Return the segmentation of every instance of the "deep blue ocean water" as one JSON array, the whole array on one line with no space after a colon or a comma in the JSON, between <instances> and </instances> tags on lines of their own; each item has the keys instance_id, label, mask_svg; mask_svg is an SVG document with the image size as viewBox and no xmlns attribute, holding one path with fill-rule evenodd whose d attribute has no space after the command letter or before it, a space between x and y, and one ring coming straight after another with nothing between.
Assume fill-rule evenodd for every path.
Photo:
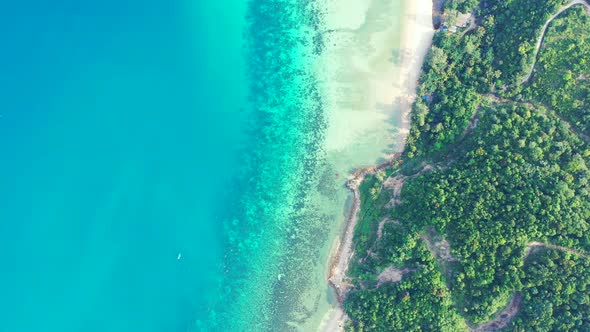
<instances>
[{"instance_id":1,"label":"deep blue ocean water","mask_svg":"<svg viewBox=\"0 0 590 332\"><path fill-rule=\"evenodd\" d=\"M323 118L312 77L304 70L321 45L313 43L316 20L309 2L257 0L205 1L86 1L59 0L55 1L22 1L0 4L0 322L0 331L173 331L282 330L297 304L296 293L306 285L305 272L316 257L317 246L325 241L325 219L305 210L307 192L315 183L321 159L315 158L322 140Z\"/></svg>"}]
</instances>

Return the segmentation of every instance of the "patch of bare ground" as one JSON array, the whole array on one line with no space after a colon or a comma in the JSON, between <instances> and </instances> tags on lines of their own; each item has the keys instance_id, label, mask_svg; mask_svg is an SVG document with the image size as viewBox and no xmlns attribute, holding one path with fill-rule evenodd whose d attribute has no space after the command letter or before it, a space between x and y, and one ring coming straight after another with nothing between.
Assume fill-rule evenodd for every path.
<instances>
[{"instance_id":1,"label":"patch of bare ground","mask_svg":"<svg viewBox=\"0 0 590 332\"><path fill-rule=\"evenodd\" d=\"M369 250L371 249L367 250L367 257L376 258L378 258L378 255L371 250ZM359 261L361 261L360 259Z\"/></svg>"},{"instance_id":2,"label":"patch of bare ground","mask_svg":"<svg viewBox=\"0 0 590 332\"><path fill-rule=\"evenodd\" d=\"M409 180L431 171L435 169L435 166L423 162L421 165L422 169L414 175L406 176L407 175L397 174L396 176L387 178L383 184L383 188L391 193L391 198L386 207L391 209L394 208L401 203L401 191L405 182Z\"/></svg>"},{"instance_id":3,"label":"patch of bare ground","mask_svg":"<svg viewBox=\"0 0 590 332\"><path fill-rule=\"evenodd\" d=\"M378 280L377 288L386 283L392 282L393 283L401 281L404 275L411 272L415 271L415 269L403 268L405 269L399 269L394 266L390 266L380 273L377 278Z\"/></svg>"},{"instance_id":4,"label":"patch of bare ground","mask_svg":"<svg viewBox=\"0 0 590 332\"><path fill-rule=\"evenodd\" d=\"M478 107L470 119L469 123L466 129L466 131L471 131L476 128L479 122L479 110L480 108Z\"/></svg>"},{"instance_id":5,"label":"patch of bare ground","mask_svg":"<svg viewBox=\"0 0 590 332\"><path fill-rule=\"evenodd\" d=\"M426 244L428 249L435 258L439 263L442 268L445 275L449 275L449 263L456 262L459 260L452 256L450 243L435 231L433 227L430 227L425 233L421 235L422 238Z\"/></svg>"},{"instance_id":6,"label":"patch of bare ground","mask_svg":"<svg viewBox=\"0 0 590 332\"><path fill-rule=\"evenodd\" d=\"M386 224L391 223L395 224L399 224L399 221L396 220L394 221L387 218L385 218L379 223L377 233L377 240L380 240L383 234L383 229L385 225Z\"/></svg>"},{"instance_id":7,"label":"patch of bare ground","mask_svg":"<svg viewBox=\"0 0 590 332\"><path fill-rule=\"evenodd\" d=\"M522 302L522 295L515 293L507 307L498 313L497 313L495 318L485 323L480 324L472 328L471 327L471 331L478 332L488 332L497 331L506 327L511 320L515 317L519 310L520 306Z\"/></svg>"},{"instance_id":8,"label":"patch of bare ground","mask_svg":"<svg viewBox=\"0 0 590 332\"><path fill-rule=\"evenodd\" d=\"M479 26L476 21L476 17L475 12L477 11L477 7L468 17L467 23L468 21L469 25L463 32L462 31L461 37L463 37L469 32L474 30Z\"/></svg>"},{"instance_id":9,"label":"patch of bare ground","mask_svg":"<svg viewBox=\"0 0 590 332\"><path fill-rule=\"evenodd\" d=\"M475 111L471 117L468 125L464 130L462 134L460 139L463 139L471 132L476 128L479 122L479 114L481 106L477 106L476 110Z\"/></svg>"},{"instance_id":10,"label":"patch of bare ground","mask_svg":"<svg viewBox=\"0 0 590 332\"><path fill-rule=\"evenodd\" d=\"M525 260L531 255L543 249L543 247L539 246L531 246L527 245L525 248L524 259Z\"/></svg>"},{"instance_id":11,"label":"patch of bare ground","mask_svg":"<svg viewBox=\"0 0 590 332\"><path fill-rule=\"evenodd\" d=\"M383 188L391 192L391 198L386 207L391 209L397 207L401 202L400 198L401 194L401 191L405 182L407 178L406 176L399 174L394 177L391 177L385 180L383 184Z\"/></svg>"},{"instance_id":12,"label":"patch of bare ground","mask_svg":"<svg viewBox=\"0 0 590 332\"><path fill-rule=\"evenodd\" d=\"M435 169L436 168L432 165L426 163L422 163L423 169L415 176L420 175L421 175L427 172L429 172Z\"/></svg>"}]
</instances>

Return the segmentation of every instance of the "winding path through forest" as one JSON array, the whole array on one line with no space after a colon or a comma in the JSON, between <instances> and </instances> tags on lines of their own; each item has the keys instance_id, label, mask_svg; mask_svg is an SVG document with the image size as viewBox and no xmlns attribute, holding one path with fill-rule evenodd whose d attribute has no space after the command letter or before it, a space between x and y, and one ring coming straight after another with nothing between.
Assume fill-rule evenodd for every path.
<instances>
[{"instance_id":1,"label":"winding path through forest","mask_svg":"<svg viewBox=\"0 0 590 332\"><path fill-rule=\"evenodd\" d=\"M568 9L576 5L582 5L586 7L590 16L590 4L583 0L574 0L563 7L555 14L549 18L543 27L542 32L537 41L533 58L533 62L531 66L530 70L527 76L522 80L521 84L528 82L532 75L536 64L539 51L545 36L547 30L550 23L562 13Z\"/></svg>"},{"instance_id":2,"label":"winding path through forest","mask_svg":"<svg viewBox=\"0 0 590 332\"><path fill-rule=\"evenodd\" d=\"M527 249L530 249L534 247L543 247L549 249L567 252L584 258L590 258L587 254L579 250L574 249L567 247L540 242L531 242L527 244Z\"/></svg>"},{"instance_id":3,"label":"winding path through forest","mask_svg":"<svg viewBox=\"0 0 590 332\"><path fill-rule=\"evenodd\" d=\"M496 318L487 322L480 324L475 327L471 328L471 331L476 332L488 332L497 331L501 329L505 328L512 319L518 313L520 306L522 302L522 296L516 292L512 297L508 305L502 311L498 313Z\"/></svg>"},{"instance_id":4,"label":"winding path through forest","mask_svg":"<svg viewBox=\"0 0 590 332\"><path fill-rule=\"evenodd\" d=\"M471 328L471 331L478 332L497 331L508 326L508 323L515 317L519 310L522 300L522 296L516 292L515 292L511 299L509 304L503 310L496 314L496 318ZM538 247L566 252L588 259L590 258L589 255L581 251L567 247L541 242L534 241L527 243L525 257L530 253L532 248Z\"/></svg>"},{"instance_id":5,"label":"winding path through forest","mask_svg":"<svg viewBox=\"0 0 590 332\"><path fill-rule=\"evenodd\" d=\"M590 136L589 136L578 130L576 128L570 121L547 106L543 105L544 109L530 102L519 102L509 99L505 99L493 94L486 94L482 95L492 102L497 103L516 103L532 110L535 110L544 114L549 114L554 117L567 124L570 131L575 135L579 137L585 141L590 143ZM470 124L465 130L462 137L466 136L467 133L477 125L477 121L479 121L478 115L479 107L470 120Z\"/></svg>"}]
</instances>

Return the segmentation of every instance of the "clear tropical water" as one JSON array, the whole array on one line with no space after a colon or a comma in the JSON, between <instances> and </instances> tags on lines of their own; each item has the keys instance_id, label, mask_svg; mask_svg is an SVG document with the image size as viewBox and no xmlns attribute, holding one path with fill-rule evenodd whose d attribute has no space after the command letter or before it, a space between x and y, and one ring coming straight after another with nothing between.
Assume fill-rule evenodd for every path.
<instances>
[{"instance_id":1,"label":"clear tropical water","mask_svg":"<svg viewBox=\"0 0 590 332\"><path fill-rule=\"evenodd\" d=\"M224 237L219 213L224 207L221 198L227 193L242 138L243 109L247 92L242 45L245 4L238 0L229 5L214 1L100 1L86 2L61 0L2 3L0 13L0 39L3 45L0 55L0 156L0 331L186 331L214 304L222 261Z\"/></svg>"},{"instance_id":2,"label":"clear tropical water","mask_svg":"<svg viewBox=\"0 0 590 332\"><path fill-rule=\"evenodd\" d=\"M324 118L309 65L321 47L316 29L319 18L311 2L258 0L204 1L28 1L0 4L0 248L0 331L99 331L286 330L294 312L303 312L297 297L308 281L306 274L326 238L325 219L308 205L308 190L317 184L319 175L313 170L321 166L321 146Z\"/></svg>"},{"instance_id":3,"label":"clear tropical water","mask_svg":"<svg viewBox=\"0 0 590 332\"><path fill-rule=\"evenodd\" d=\"M326 99L339 106L342 97L364 100L365 80L350 79L347 45L360 45L378 33L395 29L396 2L378 1L357 21L362 25L354 29L324 26L326 12L319 0L151 0L55 1L26 0L0 3L0 294L0 332L139 331L270 331L313 330L330 304L325 275L328 250L344 218L345 175L354 167L375 162L389 142L375 144L392 126L380 126L378 131L346 125L342 141L338 125L329 145L325 135L332 119L366 119L363 107L351 109L337 117L337 108L326 109ZM336 54L335 81L318 74L318 68L329 62L317 60L325 54ZM358 58L372 64L371 51L377 47L362 47ZM339 32L347 43L337 45ZM339 94L325 93L332 85ZM388 117L374 114L381 124ZM325 52L326 45L335 47L331 52ZM392 54L386 46L381 52Z\"/></svg>"}]
</instances>

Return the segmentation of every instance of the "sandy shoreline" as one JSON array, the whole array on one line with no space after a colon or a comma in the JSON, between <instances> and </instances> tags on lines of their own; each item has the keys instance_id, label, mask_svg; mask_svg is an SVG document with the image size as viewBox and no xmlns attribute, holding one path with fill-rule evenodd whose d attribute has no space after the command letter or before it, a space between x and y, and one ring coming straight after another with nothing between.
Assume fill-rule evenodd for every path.
<instances>
[{"instance_id":1,"label":"sandy shoreline","mask_svg":"<svg viewBox=\"0 0 590 332\"><path fill-rule=\"evenodd\" d=\"M353 199L351 209L347 218L344 231L330 260L329 282L336 292L339 304L343 301L349 288L346 278L346 273L349 261L353 255L352 241L353 233L357 220L357 215L360 208L360 195L358 188L365 176L387 167L399 157L405 143L405 139L410 125L409 114L412 104L416 97L416 91L418 79L424 58L430 46L434 32L432 24L432 0L402 0L403 14L400 25L402 29L399 44L399 55L396 62L395 55L392 60L394 64L392 68L384 69L385 75L374 75L368 78L368 85L372 91L368 91L368 101L362 98L360 100L370 107L387 105L389 112L385 111L378 120L391 122L393 116L397 127L393 134L386 139L391 139L389 146L391 154L378 166L362 168L355 172L347 183L347 187L353 192ZM338 305L325 315L319 329L326 332L341 331L347 317ZM328 146L338 150L338 145L355 139L354 129L352 137L333 135L333 140L328 136ZM366 17L362 20L351 20L347 29L360 29L370 18ZM355 103L338 101L340 105L335 106L349 107ZM359 114L348 114L344 113L340 115L352 115L351 122L358 118ZM349 0L340 0L340 2L349 2ZM386 42L383 40L375 40L379 42Z\"/></svg>"},{"instance_id":2,"label":"sandy shoreline","mask_svg":"<svg viewBox=\"0 0 590 332\"><path fill-rule=\"evenodd\" d=\"M348 269L348 263L354 254L352 244L354 229L358 220L358 214L360 210L360 198L359 185L363 182L367 175L372 175L381 170L388 168L398 159L401 154L397 152L392 159L375 167L370 167L362 169L354 173L353 177L348 181L346 185L353 195L353 200L351 209L346 223L345 230L340 243L331 261L329 281L336 293L340 304L344 301L347 291L351 285L346 282L346 272Z\"/></svg>"}]
</instances>

